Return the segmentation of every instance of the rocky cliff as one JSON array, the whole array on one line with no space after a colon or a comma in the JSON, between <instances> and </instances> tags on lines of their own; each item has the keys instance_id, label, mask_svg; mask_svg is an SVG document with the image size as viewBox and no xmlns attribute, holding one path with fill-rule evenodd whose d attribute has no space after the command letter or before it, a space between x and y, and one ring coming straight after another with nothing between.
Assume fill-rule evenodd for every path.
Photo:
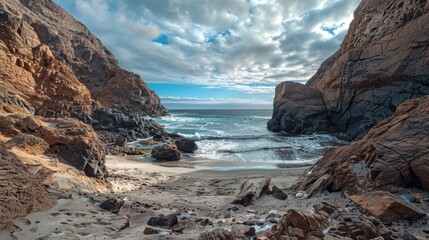
<instances>
[{"instance_id":1,"label":"rocky cliff","mask_svg":"<svg viewBox=\"0 0 429 240\"><path fill-rule=\"evenodd\" d=\"M105 166L105 150L100 139L113 141L119 134L123 138L134 138L163 132L162 127L151 120L142 120L141 115L160 116L168 114L155 93L149 89L139 76L120 68L114 57L88 29L69 15L51 0L9 0L0 2L0 170L3 181L0 185L0 230L11 219L48 206L51 201L44 187L52 185L62 188L84 191L107 191L110 184L103 179L109 175Z\"/></svg>"},{"instance_id":2,"label":"rocky cliff","mask_svg":"<svg viewBox=\"0 0 429 240\"><path fill-rule=\"evenodd\" d=\"M429 3L425 0L391 0L381 1L363 0L355 12L354 17L347 35L339 50L331 57L323 63L318 71L306 84L298 87L296 83L284 82L276 88L273 117L268 124L269 129L275 131L284 131L296 134L320 132L335 133L345 133L350 139L357 139L363 137L368 131L372 127L382 120L392 115L400 104L408 99L416 98L429 94Z\"/></svg>"},{"instance_id":3,"label":"rocky cliff","mask_svg":"<svg viewBox=\"0 0 429 240\"><path fill-rule=\"evenodd\" d=\"M276 88L275 109L272 120L267 124L272 130L296 133L312 133L317 132L344 133L352 139L360 139L346 146L331 149L294 185L294 189L306 191L310 196L324 190L335 191L343 191L353 194L365 192L380 188L388 190L392 187L413 187L429 191L429 180L427 173L429 141L428 137L429 101L429 79L429 2L409 0L393 1L374 1L364 0L357 9L348 33L338 52L324 62L316 74L304 86L293 83L282 83Z\"/></svg>"},{"instance_id":4,"label":"rocky cliff","mask_svg":"<svg viewBox=\"0 0 429 240\"><path fill-rule=\"evenodd\" d=\"M25 44L32 48L42 44L48 46L57 60L61 62L70 69L75 76L89 91L93 100L100 106L104 108L113 108L128 111L139 114L146 114L152 116L161 116L167 114L167 110L160 104L160 100L154 92L150 90L138 75L129 72L120 68L115 58L85 26L76 20L51 0L39 0L35 1L23 0L13 0L0 3L3 18L9 18L9 27L20 37Z\"/></svg>"}]
</instances>

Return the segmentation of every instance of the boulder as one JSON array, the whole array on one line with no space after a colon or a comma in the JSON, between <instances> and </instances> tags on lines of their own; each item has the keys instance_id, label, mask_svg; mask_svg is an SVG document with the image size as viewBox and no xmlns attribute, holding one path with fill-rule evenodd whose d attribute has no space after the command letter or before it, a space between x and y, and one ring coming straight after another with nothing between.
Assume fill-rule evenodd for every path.
<instances>
[{"instance_id":1,"label":"boulder","mask_svg":"<svg viewBox=\"0 0 429 240\"><path fill-rule=\"evenodd\" d=\"M313 214L305 210L299 210L291 209L285 214L284 214L279 224L275 225L272 230L267 236L269 239L276 240L288 239L297 235L302 239L307 236L306 240L307 239L319 239L324 235L323 231L329 227L329 219L321 215L317 214Z\"/></svg>"},{"instance_id":2,"label":"boulder","mask_svg":"<svg viewBox=\"0 0 429 240\"><path fill-rule=\"evenodd\" d=\"M269 190L269 186L271 182L271 178L268 177L259 182L258 187L256 192L256 196L258 199Z\"/></svg>"},{"instance_id":3,"label":"boulder","mask_svg":"<svg viewBox=\"0 0 429 240\"><path fill-rule=\"evenodd\" d=\"M280 200L286 200L288 196L283 190L274 185L271 190L271 192L272 196Z\"/></svg>"},{"instance_id":4,"label":"boulder","mask_svg":"<svg viewBox=\"0 0 429 240\"><path fill-rule=\"evenodd\" d=\"M154 148L151 153L152 157L157 159L160 160L172 161L176 161L180 160L181 156L181 152L175 148L169 146L163 145L164 146L159 146Z\"/></svg>"},{"instance_id":5,"label":"boulder","mask_svg":"<svg viewBox=\"0 0 429 240\"><path fill-rule=\"evenodd\" d=\"M176 141L175 142L175 143L178 149L184 152L189 153L194 153L198 148L197 144L193 140L184 138Z\"/></svg>"},{"instance_id":6,"label":"boulder","mask_svg":"<svg viewBox=\"0 0 429 240\"><path fill-rule=\"evenodd\" d=\"M124 201L120 199L114 198L108 198L99 204L100 208L105 209L103 210L109 211L115 214L117 214L123 206L124 205Z\"/></svg>"},{"instance_id":7,"label":"boulder","mask_svg":"<svg viewBox=\"0 0 429 240\"><path fill-rule=\"evenodd\" d=\"M122 136L118 136L115 140L115 145L122 147L127 147L128 143L127 138L126 138Z\"/></svg>"},{"instance_id":8,"label":"boulder","mask_svg":"<svg viewBox=\"0 0 429 240\"><path fill-rule=\"evenodd\" d=\"M153 140L156 141L160 142L160 141L164 142L170 139L168 135L169 134L163 133L157 133L153 135Z\"/></svg>"},{"instance_id":9,"label":"boulder","mask_svg":"<svg viewBox=\"0 0 429 240\"><path fill-rule=\"evenodd\" d=\"M240 191L237 195L232 202L232 203L236 204L240 204L246 206L248 206L252 200L256 193L256 188L257 190L256 184L251 180L246 180L240 187Z\"/></svg>"},{"instance_id":10,"label":"boulder","mask_svg":"<svg viewBox=\"0 0 429 240\"><path fill-rule=\"evenodd\" d=\"M153 217L148 220L147 224L151 226L167 228L172 228L179 223L178 222L177 214L170 214L166 216L162 215L161 215L157 217Z\"/></svg>"},{"instance_id":11,"label":"boulder","mask_svg":"<svg viewBox=\"0 0 429 240\"><path fill-rule=\"evenodd\" d=\"M351 200L362 208L366 210L373 215L383 221L392 221L400 219L413 219L420 218L426 216L425 212L414 205L404 200L400 199L389 193L382 191L377 191L361 195L357 195L351 196Z\"/></svg>"},{"instance_id":12,"label":"boulder","mask_svg":"<svg viewBox=\"0 0 429 240\"><path fill-rule=\"evenodd\" d=\"M251 202L254 197L260 198L264 193L268 193L269 191L269 187L271 180L271 178L266 178L262 180L257 184L252 180L245 180L240 187L240 191L236 196L232 202L232 203L236 204L240 204L246 206L250 205Z\"/></svg>"}]
</instances>

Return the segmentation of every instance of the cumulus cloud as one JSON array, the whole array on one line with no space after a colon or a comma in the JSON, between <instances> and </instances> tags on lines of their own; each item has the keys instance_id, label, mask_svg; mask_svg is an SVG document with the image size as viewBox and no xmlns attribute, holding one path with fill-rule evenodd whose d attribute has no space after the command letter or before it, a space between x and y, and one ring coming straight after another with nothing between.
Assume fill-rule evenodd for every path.
<instances>
[{"instance_id":1,"label":"cumulus cloud","mask_svg":"<svg viewBox=\"0 0 429 240\"><path fill-rule=\"evenodd\" d=\"M182 82L217 87L223 87L247 93L268 93L274 90L271 85L287 80L306 80L316 71L321 62L337 50L352 19L352 13L361 0L307 0L293 1L271 0L139 0L55 0L75 17L88 26L116 56L123 67L140 74L148 82Z\"/></svg>"}]
</instances>

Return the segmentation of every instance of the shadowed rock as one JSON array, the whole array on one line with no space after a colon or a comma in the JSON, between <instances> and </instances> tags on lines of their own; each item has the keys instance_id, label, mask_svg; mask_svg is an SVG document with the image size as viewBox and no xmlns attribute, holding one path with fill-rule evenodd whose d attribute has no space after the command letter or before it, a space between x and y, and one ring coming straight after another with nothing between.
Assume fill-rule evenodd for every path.
<instances>
[{"instance_id":1,"label":"shadowed rock","mask_svg":"<svg viewBox=\"0 0 429 240\"><path fill-rule=\"evenodd\" d=\"M176 161L180 160L181 156L181 152L175 148L169 146L163 145L164 146L159 146L154 148L151 153L152 157L157 159L160 160L172 161Z\"/></svg>"},{"instance_id":2,"label":"shadowed rock","mask_svg":"<svg viewBox=\"0 0 429 240\"><path fill-rule=\"evenodd\" d=\"M184 152L189 153L194 153L198 148L197 144L193 140L184 138L176 141L175 142L175 143L178 149Z\"/></svg>"}]
</instances>

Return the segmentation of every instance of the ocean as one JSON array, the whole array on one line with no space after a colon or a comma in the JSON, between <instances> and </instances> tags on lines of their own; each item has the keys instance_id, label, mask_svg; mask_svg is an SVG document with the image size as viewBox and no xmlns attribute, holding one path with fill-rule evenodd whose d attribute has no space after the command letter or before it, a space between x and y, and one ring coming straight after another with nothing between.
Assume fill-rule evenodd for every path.
<instances>
[{"instance_id":1,"label":"ocean","mask_svg":"<svg viewBox=\"0 0 429 240\"><path fill-rule=\"evenodd\" d=\"M330 135L321 135L289 136L268 131L266 127L267 121L271 118L272 110L226 110L170 110L171 116L155 120L165 126L167 132L180 134L188 138L195 140L199 148L191 157L195 157L237 162L251 163L265 167L273 166L280 167L284 167L298 165L308 165L312 164L319 159L327 148L334 146L345 144L346 143Z\"/></svg>"}]
</instances>

